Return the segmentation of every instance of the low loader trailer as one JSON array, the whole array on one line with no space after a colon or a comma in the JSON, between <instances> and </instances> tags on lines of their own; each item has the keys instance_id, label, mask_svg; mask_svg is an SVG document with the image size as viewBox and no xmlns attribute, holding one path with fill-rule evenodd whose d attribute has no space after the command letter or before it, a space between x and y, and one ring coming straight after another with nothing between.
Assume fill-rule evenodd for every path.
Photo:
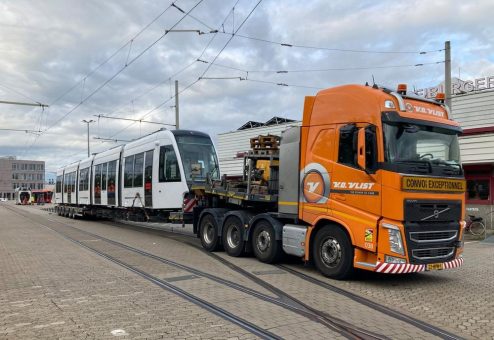
<instances>
[{"instance_id":1,"label":"low loader trailer","mask_svg":"<svg viewBox=\"0 0 494 340\"><path fill-rule=\"evenodd\" d=\"M311 261L323 275L337 279L348 278L356 268L383 273L397 274L454 268L462 265L465 199L465 181L460 159L458 137L462 130L457 122L452 121L442 93L433 100L424 99L407 92L406 86L400 84L396 91L376 86L347 85L320 91L317 95L305 98L302 126L288 128L281 136L260 136L251 140L251 149L244 157L244 176L231 177L224 175L219 179L208 179L204 187L192 188L198 203L193 212L194 231L206 250L215 251L222 248L231 256L240 256L252 252L261 262L274 263L285 254L296 255L304 261Z\"/></svg>"}]
</instances>

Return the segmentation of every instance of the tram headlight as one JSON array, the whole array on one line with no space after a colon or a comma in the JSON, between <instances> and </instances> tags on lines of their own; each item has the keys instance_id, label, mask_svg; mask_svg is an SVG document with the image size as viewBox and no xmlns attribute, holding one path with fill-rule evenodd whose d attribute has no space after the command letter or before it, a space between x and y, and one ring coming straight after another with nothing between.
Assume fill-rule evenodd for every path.
<instances>
[{"instance_id":1,"label":"tram headlight","mask_svg":"<svg viewBox=\"0 0 494 340\"><path fill-rule=\"evenodd\" d=\"M395 253L402 255L404 255L404 249L400 230L398 226L392 224L384 223L382 226L388 230L388 234L389 240L390 250Z\"/></svg>"}]
</instances>

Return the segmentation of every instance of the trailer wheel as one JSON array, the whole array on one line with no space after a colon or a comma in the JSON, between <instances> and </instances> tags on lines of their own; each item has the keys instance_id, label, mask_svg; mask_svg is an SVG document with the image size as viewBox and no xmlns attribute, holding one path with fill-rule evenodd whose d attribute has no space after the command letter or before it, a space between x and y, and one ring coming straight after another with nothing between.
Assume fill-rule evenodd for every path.
<instances>
[{"instance_id":1,"label":"trailer wheel","mask_svg":"<svg viewBox=\"0 0 494 340\"><path fill-rule=\"evenodd\" d=\"M218 237L218 230L215 218L212 215L208 214L201 218L199 235L203 248L211 252L218 250L220 243Z\"/></svg>"},{"instance_id":2,"label":"trailer wheel","mask_svg":"<svg viewBox=\"0 0 494 340\"><path fill-rule=\"evenodd\" d=\"M324 275L336 279L344 279L350 277L353 272L353 264L354 250L350 241L346 233L338 227L332 226L325 226L319 230L315 236L313 249L313 257L316 267Z\"/></svg>"},{"instance_id":3,"label":"trailer wheel","mask_svg":"<svg viewBox=\"0 0 494 340\"><path fill-rule=\"evenodd\" d=\"M256 258L265 263L276 263L281 259L283 255L282 246L280 241L275 239L275 233L273 228L269 222L265 220L261 220L260 222L256 224L253 234L252 243L252 247Z\"/></svg>"},{"instance_id":4,"label":"trailer wheel","mask_svg":"<svg viewBox=\"0 0 494 340\"><path fill-rule=\"evenodd\" d=\"M222 237L223 245L225 250L230 256L237 257L244 255L244 251L245 245L243 233L243 225L241 221L238 217L234 216L229 216L226 220L223 227L223 233Z\"/></svg>"}]
</instances>

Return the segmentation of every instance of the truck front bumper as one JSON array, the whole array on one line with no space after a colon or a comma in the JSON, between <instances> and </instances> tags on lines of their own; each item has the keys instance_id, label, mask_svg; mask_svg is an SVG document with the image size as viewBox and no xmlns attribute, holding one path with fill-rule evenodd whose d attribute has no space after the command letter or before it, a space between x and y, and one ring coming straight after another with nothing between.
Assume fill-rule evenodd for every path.
<instances>
[{"instance_id":1,"label":"truck front bumper","mask_svg":"<svg viewBox=\"0 0 494 340\"><path fill-rule=\"evenodd\" d=\"M462 256L458 258L447 262L442 263L426 264L414 265L416 264L401 264L395 263L377 262L374 271L376 272L390 274L400 274L418 272L434 270L439 270L456 268L461 266L464 261Z\"/></svg>"}]
</instances>

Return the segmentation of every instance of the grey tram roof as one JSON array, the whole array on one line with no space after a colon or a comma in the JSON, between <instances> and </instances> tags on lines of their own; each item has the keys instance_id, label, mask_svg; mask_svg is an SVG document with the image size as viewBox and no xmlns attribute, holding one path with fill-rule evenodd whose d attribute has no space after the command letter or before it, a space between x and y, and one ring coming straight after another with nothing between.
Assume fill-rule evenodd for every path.
<instances>
[{"instance_id":1,"label":"grey tram roof","mask_svg":"<svg viewBox=\"0 0 494 340\"><path fill-rule=\"evenodd\" d=\"M247 122L239 128L236 130L243 130L260 127L265 126L276 125L293 122L297 122L296 121L291 119L274 116L270 119L264 123L260 122L253 121L249 121Z\"/></svg>"}]
</instances>

